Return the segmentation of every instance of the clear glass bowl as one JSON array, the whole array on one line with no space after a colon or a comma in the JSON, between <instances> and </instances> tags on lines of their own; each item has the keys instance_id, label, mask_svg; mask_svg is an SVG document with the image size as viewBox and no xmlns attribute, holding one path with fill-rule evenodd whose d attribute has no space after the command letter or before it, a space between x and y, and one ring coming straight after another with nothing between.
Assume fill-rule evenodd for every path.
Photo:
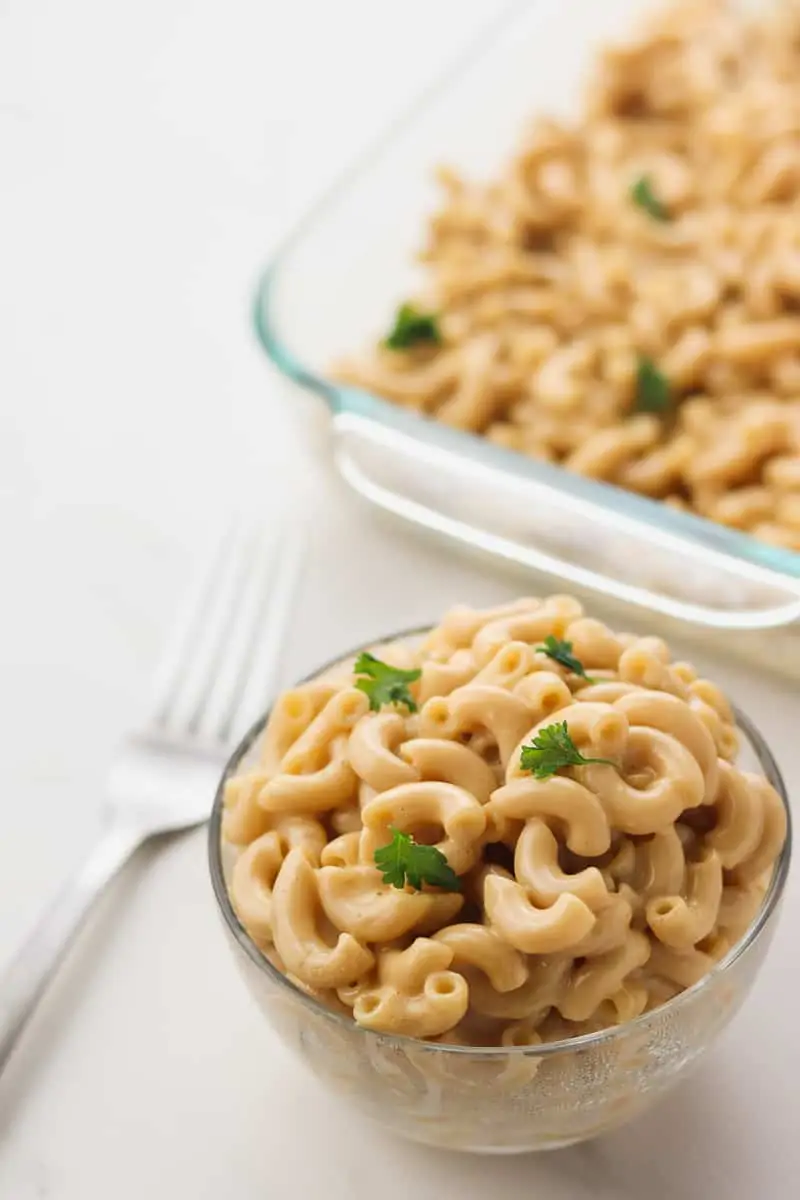
<instances>
[{"instance_id":1,"label":"clear glass bowl","mask_svg":"<svg viewBox=\"0 0 800 1200\"><path fill-rule=\"evenodd\" d=\"M587 64L600 44L625 35L641 16L645 0L536 0L506 5L492 27L333 188L295 229L264 273L254 305L255 328L270 359L289 379L323 398L330 410L333 456L344 478L373 504L475 550L707 629L763 630L784 627L779 657L800 673L800 556L698 517L501 448L332 380L330 362L378 338L397 303L415 292L419 279L414 259L426 218L436 201L431 168L443 160L485 178L510 154L525 122L538 111L567 115L575 107ZM739 637L733 650L765 656Z\"/></svg>"},{"instance_id":2,"label":"clear glass bowl","mask_svg":"<svg viewBox=\"0 0 800 1200\"><path fill-rule=\"evenodd\" d=\"M373 1032L328 1009L295 987L266 959L238 921L227 892L221 840L222 801L224 780L249 766L266 717L249 732L229 761L216 795L209 827L209 860L212 884L232 952L249 990L276 1031L332 1092L387 1129L430 1145L482 1153L517 1153L561 1147L603 1134L645 1111L687 1074L732 1019L751 987L770 944L781 902L791 854L791 828L760 911L747 933L706 978L657 1010L624 1025L573 1039L529 1048L469 1048L436 1044ZM788 800L781 774L765 742L746 716L736 713L744 741L741 758L746 766L762 771L781 795L789 816ZM394 635L393 641L420 635L415 631ZM338 665L333 663L313 673L313 678Z\"/></svg>"}]
</instances>

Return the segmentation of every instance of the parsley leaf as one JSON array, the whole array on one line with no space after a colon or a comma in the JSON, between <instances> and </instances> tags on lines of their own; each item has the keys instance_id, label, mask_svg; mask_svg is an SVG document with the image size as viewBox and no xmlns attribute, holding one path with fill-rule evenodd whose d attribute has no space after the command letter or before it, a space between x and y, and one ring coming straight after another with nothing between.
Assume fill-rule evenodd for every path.
<instances>
[{"instance_id":1,"label":"parsley leaf","mask_svg":"<svg viewBox=\"0 0 800 1200\"><path fill-rule=\"evenodd\" d=\"M635 412L665 413L670 407L672 398L670 385L668 379L659 369L651 357L644 355L639 355L637 367L636 382Z\"/></svg>"},{"instance_id":2,"label":"parsley leaf","mask_svg":"<svg viewBox=\"0 0 800 1200\"><path fill-rule=\"evenodd\" d=\"M384 882L401 889L407 884L420 891L424 882L448 891L461 891L459 878L448 863L446 857L437 847L416 843L412 835L393 828L391 843L374 851L374 862L382 873Z\"/></svg>"},{"instance_id":3,"label":"parsley leaf","mask_svg":"<svg viewBox=\"0 0 800 1200\"><path fill-rule=\"evenodd\" d=\"M404 350L423 341L439 345L442 339L436 314L420 312L412 304L404 303L397 311L393 328L383 342L386 347L393 350Z\"/></svg>"},{"instance_id":4,"label":"parsley leaf","mask_svg":"<svg viewBox=\"0 0 800 1200\"><path fill-rule=\"evenodd\" d=\"M543 644L537 646L535 650L540 651L572 673L581 677L591 684L592 681L586 673L581 661L572 654L573 642L558 639L549 634L545 639Z\"/></svg>"},{"instance_id":5,"label":"parsley leaf","mask_svg":"<svg viewBox=\"0 0 800 1200\"><path fill-rule=\"evenodd\" d=\"M643 175L630 186L630 197L634 203L655 220L662 222L668 222L672 219L669 210L655 195L650 179L647 175Z\"/></svg>"},{"instance_id":6,"label":"parsley leaf","mask_svg":"<svg viewBox=\"0 0 800 1200\"><path fill-rule=\"evenodd\" d=\"M368 652L362 652L354 664L354 674L362 677L355 680L355 687L362 691L369 697L370 709L377 711L384 705L403 705L411 712L417 712L417 705L410 692L407 685L421 677L421 669L407 670L399 669L381 661Z\"/></svg>"},{"instance_id":7,"label":"parsley leaf","mask_svg":"<svg viewBox=\"0 0 800 1200\"><path fill-rule=\"evenodd\" d=\"M567 721L549 725L542 729L530 745L522 746L520 764L523 770L531 771L536 779L543 779L553 775L562 767L582 765L592 763L601 763L616 766L612 759L585 757L576 747L569 733Z\"/></svg>"}]
</instances>

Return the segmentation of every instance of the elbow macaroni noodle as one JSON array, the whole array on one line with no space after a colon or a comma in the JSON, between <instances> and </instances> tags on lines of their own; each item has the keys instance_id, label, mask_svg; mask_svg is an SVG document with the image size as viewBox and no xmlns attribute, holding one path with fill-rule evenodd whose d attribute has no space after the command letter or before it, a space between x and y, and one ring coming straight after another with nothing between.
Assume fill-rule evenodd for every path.
<instances>
[{"instance_id":1,"label":"elbow macaroni noodle","mask_svg":"<svg viewBox=\"0 0 800 1200\"><path fill-rule=\"evenodd\" d=\"M677 0L628 44L607 50L596 63L581 110L571 122L542 116L526 131L516 154L489 183L468 181L448 169L438 172L445 198L432 217L421 257L427 277L418 296L420 308L438 313L440 338L336 363L336 377L499 445L686 509L784 548L800 550L800 241L796 217L800 180L797 144L800 11L796 5L748 6L725 0ZM656 365L671 389L670 413L637 412L637 366L644 357ZM668 216L661 221L634 203L630 191L644 179ZM469 624L457 615L452 626L468 645Z\"/></svg>"},{"instance_id":2,"label":"elbow macaroni noodle","mask_svg":"<svg viewBox=\"0 0 800 1200\"><path fill-rule=\"evenodd\" d=\"M685 663L674 663L661 640L619 634L584 616L576 600L559 596L522 600L495 610L452 609L418 647L401 655L397 646L379 652L422 673L409 687L420 711L395 706L369 712L369 698L353 686L352 663L287 693L276 702L266 726L258 768L226 781L223 839L236 857L227 879L233 907L255 943L295 984L370 1029L463 1045L529 1046L629 1021L698 982L741 937L756 916L787 831L783 802L766 780L735 767L736 731L726 697ZM374 863L374 852L390 842L393 828L440 849L459 878L459 892L390 886ZM520 767L521 748L554 720L566 723L575 747L588 756L613 760L567 767L540 779ZM589 680L572 673L538 649L549 634L571 641Z\"/></svg>"}]
</instances>

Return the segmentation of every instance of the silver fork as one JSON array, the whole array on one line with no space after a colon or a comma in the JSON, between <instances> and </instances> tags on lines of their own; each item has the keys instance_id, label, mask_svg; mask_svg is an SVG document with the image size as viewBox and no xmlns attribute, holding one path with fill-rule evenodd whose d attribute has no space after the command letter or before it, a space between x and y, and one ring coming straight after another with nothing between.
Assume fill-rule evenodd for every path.
<instances>
[{"instance_id":1,"label":"silver fork","mask_svg":"<svg viewBox=\"0 0 800 1200\"><path fill-rule=\"evenodd\" d=\"M237 741L266 707L269 695L277 685L281 653L302 562L303 541L295 529L276 542L255 531L239 530L225 536L190 596L156 676L148 722L124 740L111 768L100 834L91 853L44 914L36 928L0 978L0 1070L4 1066L20 1034L94 900L139 845L152 836L189 829L207 819L221 769Z\"/></svg>"}]
</instances>

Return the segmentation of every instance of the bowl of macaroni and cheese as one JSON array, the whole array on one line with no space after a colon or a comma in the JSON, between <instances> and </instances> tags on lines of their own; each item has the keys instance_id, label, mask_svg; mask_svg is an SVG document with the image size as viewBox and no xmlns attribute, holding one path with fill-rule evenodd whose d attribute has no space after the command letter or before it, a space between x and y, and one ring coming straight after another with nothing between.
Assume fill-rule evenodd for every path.
<instances>
[{"instance_id":1,"label":"bowl of macaroni and cheese","mask_svg":"<svg viewBox=\"0 0 800 1200\"><path fill-rule=\"evenodd\" d=\"M735 1014L755 979L772 937L790 860L789 811L781 774L760 734L692 664L674 660L662 639L613 632L566 595L524 599L489 610L453 607L433 629L403 634L339 660L280 696L232 756L216 796L208 838L212 881L237 964L270 1023L327 1085L384 1126L420 1142L478 1152L510 1153L565 1146L609 1130L646 1110L693 1066Z\"/></svg>"}]
</instances>

